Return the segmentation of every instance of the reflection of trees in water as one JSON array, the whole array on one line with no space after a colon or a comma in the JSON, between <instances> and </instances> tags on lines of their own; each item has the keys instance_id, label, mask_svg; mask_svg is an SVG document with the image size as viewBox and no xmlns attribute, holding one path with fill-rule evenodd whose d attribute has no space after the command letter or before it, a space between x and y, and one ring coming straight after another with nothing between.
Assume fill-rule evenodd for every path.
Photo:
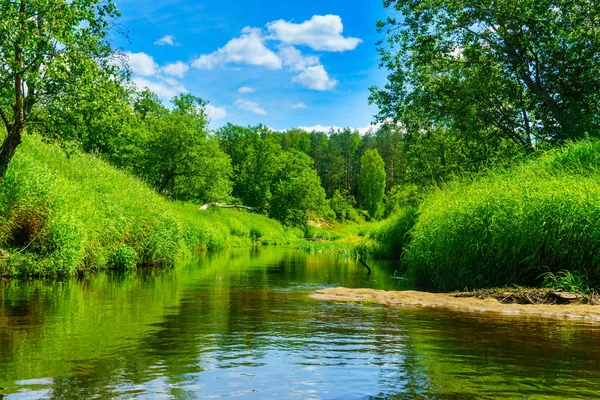
<instances>
[{"instance_id":1,"label":"reflection of trees in water","mask_svg":"<svg viewBox=\"0 0 600 400\"><path fill-rule=\"evenodd\" d=\"M297 287L304 284L308 293L314 286L347 282L373 282L361 275L362 269L351 262L332 257L312 257L291 251L258 248L253 250L216 253L174 269L141 271L135 274L101 274L84 283L72 282L58 291L43 283L37 293L29 282L24 308L17 302L19 290L5 288L0 309L0 327L6 327L6 320L17 321L10 313L25 315L24 322L35 328L25 333L12 329L0 328L0 363L13 369L10 375L0 375L0 386L10 385L11 394L17 391L13 381L54 375L53 394L55 398L112 397L123 387L134 393L146 387L160 387L173 396L185 396L180 388L206 370L244 366L260 368L273 357L284 354L295 367L318 367L322 378L334 382L343 365L368 367L369 387L385 388L380 397L392 398L445 397L495 389L505 390L522 374L540 379L545 385L564 386L568 376L555 371L576 371L584 379L599 378L595 368L599 351L586 349L599 335L597 331L575 329L569 324L518 322L496 318L420 310L399 310L359 304L338 306L310 300ZM72 334L74 339L53 341L54 349L47 342L48 336ZM36 353L35 360L22 361L18 355ZM69 319L73 313L83 320Z\"/></svg>"}]
</instances>

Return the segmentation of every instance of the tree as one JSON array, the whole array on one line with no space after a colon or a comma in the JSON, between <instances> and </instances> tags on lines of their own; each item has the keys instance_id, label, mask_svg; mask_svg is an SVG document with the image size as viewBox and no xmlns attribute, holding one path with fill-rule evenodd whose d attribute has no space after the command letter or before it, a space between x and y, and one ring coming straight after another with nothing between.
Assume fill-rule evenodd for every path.
<instances>
[{"instance_id":1,"label":"tree","mask_svg":"<svg viewBox=\"0 0 600 400\"><path fill-rule=\"evenodd\" d=\"M368 211L371 218L374 219L379 218L384 196L386 181L385 166L383 160L376 149L367 149L360 160L360 171L358 183L360 193L362 197L363 204Z\"/></svg>"},{"instance_id":2,"label":"tree","mask_svg":"<svg viewBox=\"0 0 600 400\"><path fill-rule=\"evenodd\" d=\"M126 132L131 121L134 116L134 111L131 106L132 98L132 88L117 79L96 79L76 84L80 89L76 97L69 93L61 93L50 99L42 100L31 113L28 126L28 132L35 132L47 137L60 140L62 144L77 143L84 151L100 153L105 156L113 162L118 155L120 143L127 143L121 136ZM83 88L86 84L94 87Z\"/></svg>"},{"instance_id":3,"label":"tree","mask_svg":"<svg viewBox=\"0 0 600 400\"><path fill-rule=\"evenodd\" d=\"M280 167L273 180L272 189L273 194L270 211L270 216L288 225L303 226L307 224L310 214L321 215L326 204L325 193L314 167L314 162L308 155L296 150L291 150L282 154Z\"/></svg>"},{"instance_id":4,"label":"tree","mask_svg":"<svg viewBox=\"0 0 600 400\"><path fill-rule=\"evenodd\" d=\"M237 198L245 205L255 208L264 213L268 213L272 196L272 183L274 176L280 168L282 150L279 138L265 126L261 125L253 127L243 127L227 124L217 132L221 148L231 157L233 169L233 197Z\"/></svg>"},{"instance_id":5,"label":"tree","mask_svg":"<svg viewBox=\"0 0 600 400\"><path fill-rule=\"evenodd\" d=\"M143 177L161 193L173 198L183 200L196 200L202 202L212 202L227 198L231 189L231 175L232 171L230 158L221 150L217 139L208 135L207 122L204 107L208 104L201 99L188 94L182 94L172 100L174 108L171 112L152 106L152 99L144 96L140 99L143 104L156 111L158 115L146 114L143 119L147 131L138 133L141 142L133 149L141 160L134 163L134 173ZM141 107L142 112L148 107Z\"/></svg>"},{"instance_id":6,"label":"tree","mask_svg":"<svg viewBox=\"0 0 600 400\"><path fill-rule=\"evenodd\" d=\"M402 122L407 131L415 133L437 129L443 129L462 142L474 158L487 158L497 146L506 149L512 143L530 152L543 141L559 142L581 138L587 133L597 134L600 127L600 62L600 19L596 2L585 0L497 0L485 2L473 0L384 0L384 5L401 14L401 18L390 17L377 25L379 30L387 33L387 40L380 48L382 63L390 72L386 87L372 89L371 101L379 106L379 118Z\"/></svg>"},{"instance_id":7,"label":"tree","mask_svg":"<svg viewBox=\"0 0 600 400\"><path fill-rule=\"evenodd\" d=\"M331 209L335 215L336 220L339 222L343 222L347 220L356 220L358 216L357 212L354 208L356 201L353 196L344 191L336 190L334 194L329 201L329 205Z\"/></svg>"},{"instance_id":8,"label":"tree","mask_svg":"<svg viewBox=\"0 0 600 400\"><path fill-rule=\"evenodd\" d=\"M104 79L118 79L118 69L112 62L114 55L107 38L110 27L110 19L120 15L116 6L111 0L24 0L20 1L0 0L0 96L0 117L7 131L7 135L0 149L0 177L4 177L10 162L21 140L22 134L34 106L41 101L69 93L76 95L80 88L73 81L92 81L100 75ZM83 85L87 89L93 90L94 85Z\"/></svg>"}]
</instances>

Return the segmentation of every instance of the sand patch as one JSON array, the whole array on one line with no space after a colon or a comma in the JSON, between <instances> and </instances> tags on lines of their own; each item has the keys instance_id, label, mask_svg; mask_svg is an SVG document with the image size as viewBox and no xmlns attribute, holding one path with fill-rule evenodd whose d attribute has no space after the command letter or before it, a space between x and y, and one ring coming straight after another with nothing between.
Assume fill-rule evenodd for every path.
<instances>
[{"instance_id":1,"label":"sand patch","mask_svg":"<svg viewBox=\"0 0 600 400\"><path fill-rule=\"evenodd\" d=\"M340 287L318 290L310 296L315 299L328 301L349 302L359 302L368 301L389 306L404 307L421 307L442 308L472 312L493 312L505 314L541 316L546 317L580 319L600 322L600 306L576 303L548 305L549 304L504 304L492 297L482 299L475 297L465 297L455 294L445 294L414 291L388 291L369 289L351 289Z\"/></svg>"}]
</instances>

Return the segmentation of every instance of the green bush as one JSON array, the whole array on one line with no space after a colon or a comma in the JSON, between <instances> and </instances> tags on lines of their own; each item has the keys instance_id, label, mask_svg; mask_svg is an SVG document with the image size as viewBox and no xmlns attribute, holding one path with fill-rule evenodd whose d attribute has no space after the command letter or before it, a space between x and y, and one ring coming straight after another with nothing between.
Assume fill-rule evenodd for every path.
<instances>
[{"instance_id":1,"label":"green bush","mask_svg":"<svg viewBox=\"0 0 600 400\"><path fill-rule=\"evenodd\" d=\"M388 218L404 209L417 206L419 202L419 193L417 185L397 185L392 188L385 198L384 213L384 218Z\"/></svg>"}]
</instances>

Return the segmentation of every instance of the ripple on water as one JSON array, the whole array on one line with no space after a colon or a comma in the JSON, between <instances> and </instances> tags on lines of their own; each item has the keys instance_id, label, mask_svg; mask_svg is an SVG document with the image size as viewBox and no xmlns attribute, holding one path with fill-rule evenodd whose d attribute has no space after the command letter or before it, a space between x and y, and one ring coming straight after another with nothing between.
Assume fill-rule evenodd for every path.
<instances>
[{"instance_id":1,"label":"ripple on water","mask_svg":"<svg viewBox=\"0 0 600 400\"><path fill-rule=\"evenodd\" d=\"M215 254L162 273L112 276L99 274L86 280L60 283L30 281L21 285L0 284L0 395L9 398L208 398L231 397L249 399L280 398L318 399L413 398L592 398L600 396L600 326L564 321L540 321L438 310L394 309L365 303L347 304L324 303L308 298L310 291L327 286L370 287L390 290L399 286L388 266L374 264L370 278L354 261L335 257L312 256L285 249L262 248L257 251L240 250Z\"/></svg>"}]
</instances>

